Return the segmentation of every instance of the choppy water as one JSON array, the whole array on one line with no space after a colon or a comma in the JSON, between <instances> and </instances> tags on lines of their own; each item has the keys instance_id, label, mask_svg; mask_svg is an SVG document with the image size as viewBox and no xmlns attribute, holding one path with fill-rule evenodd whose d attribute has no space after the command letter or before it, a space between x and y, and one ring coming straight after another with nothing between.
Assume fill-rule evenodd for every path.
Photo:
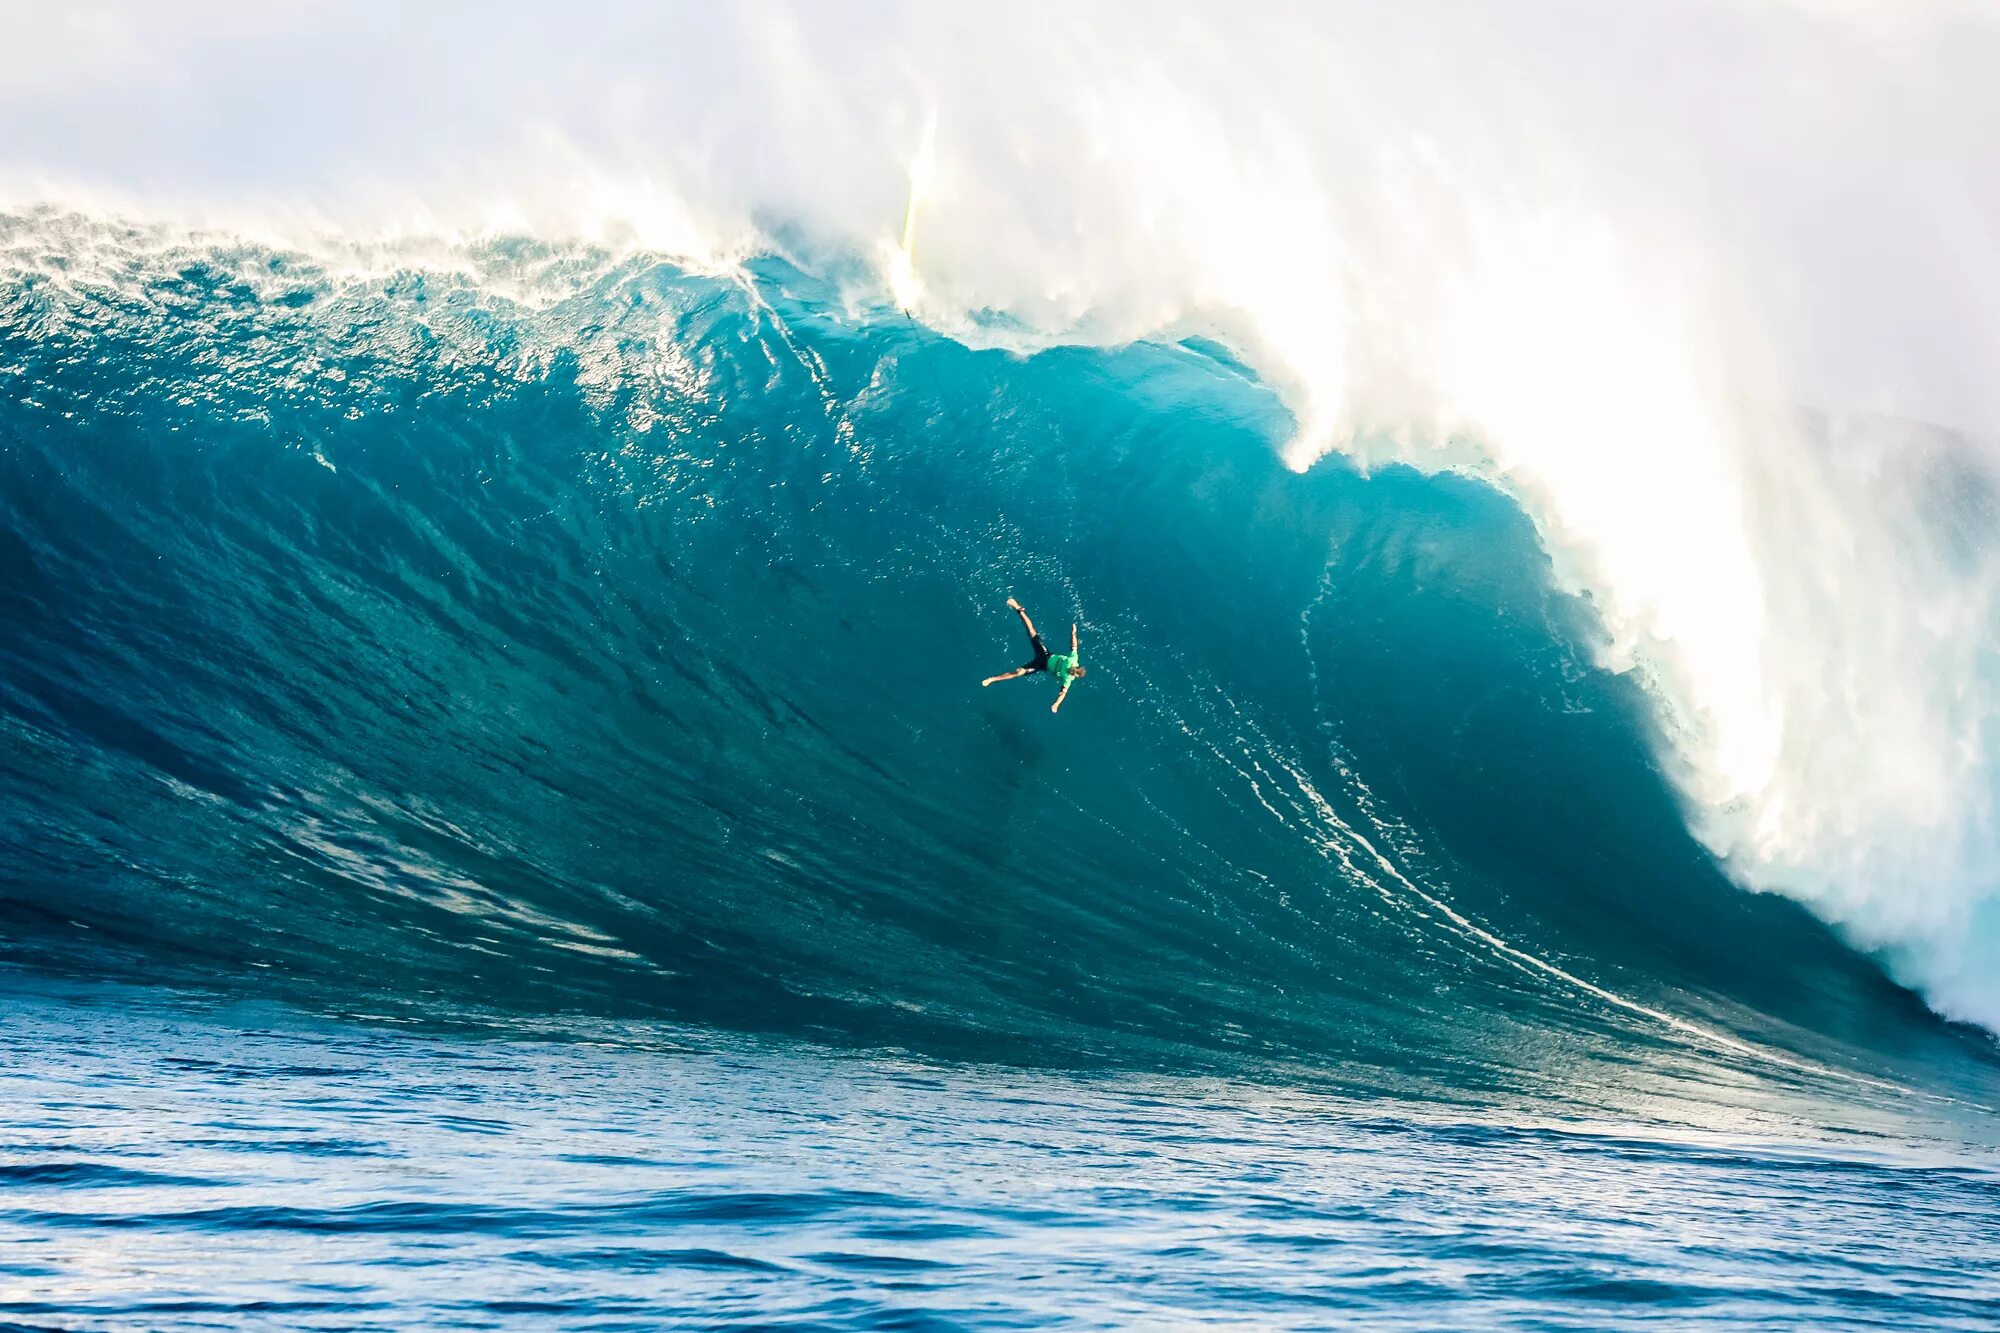
<instances>
[{"instance_id":1,"label":"choppy water","mask_svg":"<svg viewBox=\"0 0 2000 1333\"><path fill-rule=\"evenodd\" d=\"M1068 1076L850 1054L671 1030L571 1043L452 1038L199 1009L145 995L96 994L83 1003L12 996L0 1049L0 1319L57 1328L823 1328L827 1329L1509 1327L1991 1327L2000 1301L2000 1170L1960 1146L1863 1134L1806 1140L1528 1117L1510 1111L1368 1101L1237 1082L1126 1075Z\"/></svg>"}]
</instances>

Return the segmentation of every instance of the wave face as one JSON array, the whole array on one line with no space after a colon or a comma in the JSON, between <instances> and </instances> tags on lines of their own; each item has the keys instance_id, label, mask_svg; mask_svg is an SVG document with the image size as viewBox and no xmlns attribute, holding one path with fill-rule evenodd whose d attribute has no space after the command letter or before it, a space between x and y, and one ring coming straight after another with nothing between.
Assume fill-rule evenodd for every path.
<instances>
[{"instance_id":1,"label":"wave face","mask_svg":"<svg viewBox=\"0 0 2000 1333\"><path fill-rule=\"evenodd\" d=\"M2000 24L1984 9L1950 3L1553 3L1502 16L1463 0L1263 6L1254 17L1169 6L895 8L759 5L718 12L609 3L587 25L511 0L498 6L358 7L336 24L278 9L227 15L203 5L59 6L16 23L0 76L0 205L197 224L288 253L322 253L338 281L468 266L538 310L577 280L574 238L723 273L747 255L783 253L836 288L815 298L827 310L897 301L965 344L1026 349L1215 337L1278 394L1290 419L1265 441L1302 469L1324 453L1478 477L1511 497L1550 556L1553 583L1590 601L1591 664L1630 675L1648 695L1652 749L1700 840L1737 884L1805 901L1949 1017L2000 1028L2000 647L1999 400L1994 395L2000 203L1984 128L2000 120ZM62 271L130 265L121 245L77 236L53 248ZM578 394L611 393L620 353L577 337ZM464 236L541 236L517 260L466 257ZM452 113L426 117L354 89L417 87ZM460 330L458 357L526 355ZM244 105L283 105L282 127Z\"/></svg>"},{"instance_id":2,"label":"wave face","mask_svg":"<svg viewBox=\"0 0 2000 1333\"><path fill-rule=\"evenodd\" d=\"M1282 463L1291 416L1231 357L1201 341L1020 355L964 348L775 259L717 278L658 261L518 240L461 248L451 268L377 265L43 214L8 222L0 416L0 880L9 956L46 966L250 987L354 1011L636 1015L1000 1058L1277 1061L1359 1079L1469 1089L1826 1074L1826 1067L1990 1089L1986 1040L1948 1027L1791 901L1739 891L1687 828L1648 695L1598 664L1601 631L1589 605L1563 592L1531 522L1501 492L1461 477ZM1056 720L1041 681L977 687L1026 653L1005 597L1020 595L1052 640L1078 620L1091 673Z\"/></svg>"}]
</instances>

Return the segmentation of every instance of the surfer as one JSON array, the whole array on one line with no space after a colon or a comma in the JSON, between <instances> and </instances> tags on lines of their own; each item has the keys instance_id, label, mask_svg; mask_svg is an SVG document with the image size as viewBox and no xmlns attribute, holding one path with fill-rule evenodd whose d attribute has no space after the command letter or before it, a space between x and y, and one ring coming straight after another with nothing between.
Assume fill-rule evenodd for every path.
<instances>
[{"instance_id":1,"label":"surfer","mask_svg":"<svg viewBox=\"0 0 2000 1333\"><path fill-rule=\"evenodd\" d=\"M1015 598L1009 597L1006 605L1018 614L1030 640L1034 653L1034 660L1009 672L986 678L981 683L983 688L999 682L1021 678L1046 671L1060 683L1060 690L1050 712L1058 712L1073 683L1087 673L1080 660L1077 624L1072 623L1071 650L1066 654L1051 654L1025 610Z\"/></svg>"}]
</instances>

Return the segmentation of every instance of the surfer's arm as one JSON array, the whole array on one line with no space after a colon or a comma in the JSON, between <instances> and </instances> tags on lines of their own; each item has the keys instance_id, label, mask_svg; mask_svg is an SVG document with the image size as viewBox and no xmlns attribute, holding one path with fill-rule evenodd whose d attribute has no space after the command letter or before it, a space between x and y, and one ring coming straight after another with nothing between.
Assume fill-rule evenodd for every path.
<instances>
[{"instance_id":1,"label":"surfer's arm","mask_svg":"<svg viewBox=\"0 0 2000 1333\"><path fill-rule=\"evenodd\" d=\"M1078 628L1077 623L1073 622L1072 626L1071 647L1072 656L1076 654L1080 651L1079 647Z\"/></svg>"},{"instance_id":2,"label":"surfer's arm","mask_svg":"<svg viewBox=\"0 0 2000 1333\"><path fill-rule=\"evenodd\" d=\"M1069 686L1066 682L1060 690L1056 699L1051 707L1052 714L1058 712L1069 691Z\"/></svg>"}]
</instances>

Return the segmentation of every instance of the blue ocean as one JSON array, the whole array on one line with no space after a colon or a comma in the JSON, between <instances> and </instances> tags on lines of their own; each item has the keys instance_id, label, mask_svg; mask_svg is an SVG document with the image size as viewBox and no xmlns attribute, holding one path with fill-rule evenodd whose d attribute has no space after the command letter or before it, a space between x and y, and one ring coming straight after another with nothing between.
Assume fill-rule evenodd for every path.
<instances>
[{"instance_id":1,"label":"blue ocean","mask_svg":"<svg viewBox=\"0 0 2000 1333\"><path fill-rule=\"evenodd\" d=\"M12 244L51 246L0 308L5 995L0 1314L24 1328L884 1328L1853 1326L1992 1327L2000 1296L2000 1058L1984 1030L1947 1023L1797 903L1728 883L1652 758L1653 711L1629 679L1592 665L1589 625L1515 505L1471 479L1279 462L1283 415L1241 364L1199 340L1013 355L941 339L892 309L854 314L817 278L775 259L726 280L600 253L498 243L478 262L555 288L530 305L481 280L409 270L359 282L256 246L152 248L103 225L43 215L11 222ZM1027 655L1010 593L1053 635L1074 619L1092 669L1056 719L1044 680L977 685ZM64 247L123 253L115 287L63 280Z\"/></svg>"},{"instance_id":2,"label":"blue ocean","mask_svg":"<svg viewBox=\"0 0 2000 1333\"><path fill-rule=\"evenodd\" d=\"M1405 3L1258 6L594 5L588 19L516 0L327 8L89 2L15 14L0 53L0 1330L656 1330L2000 1329L2000 402L1992 388L2000 202L1989 167L2000 23L1968 6ZM1089 674L1000 680L1035 652L1010 599Z\"/></svg>"}]
</instances>

